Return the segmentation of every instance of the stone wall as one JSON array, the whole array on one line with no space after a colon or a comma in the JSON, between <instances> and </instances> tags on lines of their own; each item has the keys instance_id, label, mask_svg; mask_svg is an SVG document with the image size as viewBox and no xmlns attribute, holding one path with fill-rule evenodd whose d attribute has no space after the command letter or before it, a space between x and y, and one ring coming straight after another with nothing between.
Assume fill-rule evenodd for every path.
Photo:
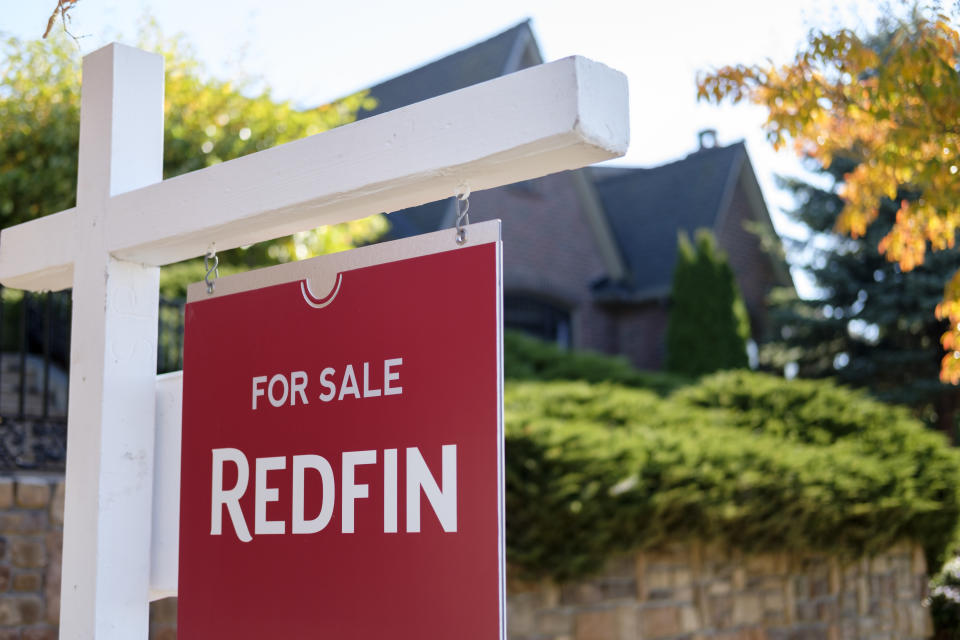
<instances>
[{"instance_id":1,"label":"stone wall","mask_svg":"<svg viewBox=\"0 0 960 640\"><path fill-rule=\"evenodd\" d=\"M56 640L59 609L64 486L61 476L33 476L15 479L0 479L0 640Z\"/></svg>"},{"instance_id":2,"label":"stone wall","mask_svg":"<svg viewBox=\"0 0 960 640\"><path fill-rule=\"evenodd\" d=\"M747 555L698 544L680 545L659 553L641 553L612 560L602 575L570 585L511 583L508 587L508 633L511 640L878 640L922 640L932 632L929 613L921 604L927 589L926 563L921 548L903 544L875 557L852 560L813 554L781 554Z\"/></svg>"},{"instance_id":3,"label":"stone wall","mask_svg":"<svg viewBox=\"0 0 960 640\"><path fill-rule=\"evenodd\" d=\"M598 577L564 585L510 581L508 585L508 631L511 640L922 640L932 632L928 611L921 606L927 587L926 566L921 548L904 544L877 556L853 560L813 554L742 554L700 544L689 544L654 553L616 557ZM0 480L0 640L56 640L58 623L64 487L61 475L36 475ZM176 598L151 604L151 640L176 640Z\"/></svg>"}]
</instances>

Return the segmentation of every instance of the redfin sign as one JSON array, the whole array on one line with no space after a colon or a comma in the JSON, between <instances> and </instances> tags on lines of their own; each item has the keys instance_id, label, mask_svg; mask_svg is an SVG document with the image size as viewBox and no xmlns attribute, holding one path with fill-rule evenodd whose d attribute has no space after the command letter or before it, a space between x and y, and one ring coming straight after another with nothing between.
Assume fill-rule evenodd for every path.
<instances>
[{"instance_id":1,"label":"redfin sign","mask_svg":"<svg viewBox=\"0 0 960 640\"><path fill-rule=\"evenodd\" d=\"M499 221L467 226L467 243L458 246L451 230L219 279L211 295L203 285L191 287L186 309L179 586L179 637L184 640L310 638L419 640L425 638L504 639L501 309Z\"/></svg>"}]
</instances>

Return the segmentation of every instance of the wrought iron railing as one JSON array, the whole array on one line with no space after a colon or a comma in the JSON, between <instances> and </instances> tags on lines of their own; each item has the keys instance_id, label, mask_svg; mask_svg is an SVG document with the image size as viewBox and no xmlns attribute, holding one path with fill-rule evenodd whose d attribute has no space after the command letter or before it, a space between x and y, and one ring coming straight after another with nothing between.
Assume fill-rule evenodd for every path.
<instances>
[{"instance_id":1,"label":"wrought iron railing","mask_svg":"<svg viewBox=\"0 0 960 640\"><path fill-rule=\"evenodd\" d=\"M51 471L62 470L65 461L70 345L71 295L69 291L39 294L0 287L0 472L25 469ZM182 368L183 301L160 299L157 370L162 373Z\"/></svg>"}]
</instances>

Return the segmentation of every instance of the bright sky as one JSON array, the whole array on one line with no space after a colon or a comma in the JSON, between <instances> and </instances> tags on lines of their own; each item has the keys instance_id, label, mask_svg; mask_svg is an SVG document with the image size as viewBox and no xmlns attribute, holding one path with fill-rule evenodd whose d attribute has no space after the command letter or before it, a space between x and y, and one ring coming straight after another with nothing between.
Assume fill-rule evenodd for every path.
<instances>
[{"instance_id":1,"label":"bright sky","mask_svg":"<svg viewBox=\"0 0 960 640\"><path fill-rule=\"evenodd\" d=\"M683 0L675 3L658 0L498 0L464 3L453 0L357 0L322 2L291 0L213 2L205 0L80 0L72 14L71 32L83 36L80 47L85 54L109 42L109 33L121 33L121 40L133 44L138 22L146 13L156 18L165 34L185 33L206 66L221 78L245 74L262 76L278 96L304 106L318 105L365 87L482 40L529 17L546 61L579 53L627 73L630 84L632 146L620 163L646 167L680 158L695 149L699 129L716 128L721 145L744 139L779 229L788 230L778 210L790 206L790 198L774 187L774 173L798 173L799 167L790 153L774 154L762 135L763 111L747 106L719 107L695 102L695 72L724 64L789 60L812 27L870 27L877 16L877 2L869 0ZM0 0L0 32L26 38L40 37L56 0Z\"/></svg>"}]
</instances>

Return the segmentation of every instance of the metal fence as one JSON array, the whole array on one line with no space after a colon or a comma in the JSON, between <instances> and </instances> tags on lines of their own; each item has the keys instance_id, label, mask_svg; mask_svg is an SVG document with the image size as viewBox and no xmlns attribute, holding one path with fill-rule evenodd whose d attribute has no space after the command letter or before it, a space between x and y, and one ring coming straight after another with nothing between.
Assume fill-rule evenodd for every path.
<instances>
[{"instance_id":1,"label":"metal fence","mask_svg":"<svg viewBox=\"0 0 960 640\"><path fill-rule=\"evenodd\" d=\"M38 294L0 287L0 472L24 469L56 471L64 469L69 381L71 297L70 291ZM183 301L161 299L159 313L157 371L163 373L182 368Z\"/></svg>"}]
</instances>

